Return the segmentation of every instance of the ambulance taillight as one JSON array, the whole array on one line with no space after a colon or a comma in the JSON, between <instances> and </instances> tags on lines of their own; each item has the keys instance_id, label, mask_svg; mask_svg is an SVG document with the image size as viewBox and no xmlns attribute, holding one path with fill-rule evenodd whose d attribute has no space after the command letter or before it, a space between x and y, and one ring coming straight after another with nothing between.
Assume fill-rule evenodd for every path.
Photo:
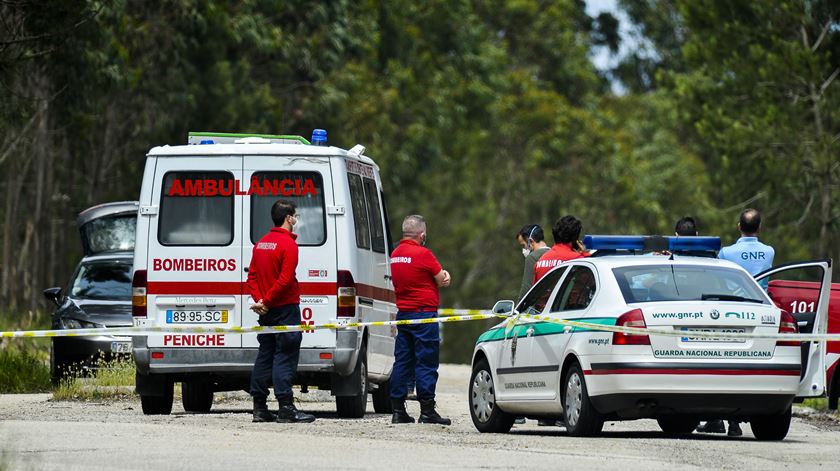
<instances>
[{"instance_id":1,"label":"ambulance taillight","mask_svg":"<svg viewBox=\"0 0 840 471\"><path fill-rule=\"evenodd\" d=\"M337 315L338 318L349 317L354 317L356 313L356 285L351 272L347 270L339 270L337 273L337 296L338 300Z\"/></svg>"},{"instance_id":2,"label":"ambulance taillight","mask_svg":"<svg viewBox=\"0 0 840 471\"><path fill-rule=\"evenodd\" d=\"M132 317L147 317L147 274L146 270L136 270L133 277L132 286Z\"/></svg>"}]
</instances>

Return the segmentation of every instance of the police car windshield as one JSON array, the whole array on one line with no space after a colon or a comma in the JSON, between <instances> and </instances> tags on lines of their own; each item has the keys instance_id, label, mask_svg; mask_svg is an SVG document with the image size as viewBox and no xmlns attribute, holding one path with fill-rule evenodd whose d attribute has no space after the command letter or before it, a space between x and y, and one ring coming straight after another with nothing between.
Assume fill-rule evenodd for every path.
<instances>
[{"instance_id":1,"label":"police car windshield","mask_svg":"<svg viewBox=\"0 0 840 471\"><path fill-rule=\"evenodd\" d=\"M70 296L79 299L114 300L129 300L131 296L131 275L132 267L130 263L107 262L92 262L81 265L71 285Z\"/></svg>"},{"instance_id":2,"label":"police car windshield","mask_svg":"<svg viewBox=\"0 0 840 471\"><path fill-rule=\"evenodd\" d=\"M631 303L675 301L701 301L709 298L708 293L714 293L718 300L730 299L769 304L763 291L749 275L738 270L723 267L692 265L643 265L614 268L613 272L626 302Z\"/></svg>"}]
</instances>

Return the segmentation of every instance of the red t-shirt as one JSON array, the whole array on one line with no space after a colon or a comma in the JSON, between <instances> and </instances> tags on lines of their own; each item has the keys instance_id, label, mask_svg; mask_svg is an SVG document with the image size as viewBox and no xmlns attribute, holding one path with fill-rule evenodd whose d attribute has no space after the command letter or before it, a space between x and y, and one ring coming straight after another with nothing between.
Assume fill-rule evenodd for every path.
<instances>
[{"instance_id":1,"label":"red t-shirt","mask_svg":"<svg viewBox=\"0 0 840 471\"><path fill-rule=\"evenodd\" d=\"M247 284L252 297L256 301L262 300L267 307L272 308L288 304L300 304L300 294L298 282L296 278L296 270L298 262L298 247L295 240L298 236L280 227L275 227L254 246L247 279Z\"/></svg>"},{"instance_id":2,"label":"red t-shirt","mask_svg":"<svg viewBox=\"0 0 840 471\"><path fill-rule=\"evenodd\" d=\"M404 239L392 253L390 261L397 306L399 311L416 311L422 309L436 309L439 305L439 289L434 278L442 269L433 253L413 240Z\"/></svg>"},{"instance_id":3,"label":"red t-shirt","mask_svg":"<svg viewBox=\"0 0 840 471\"><path fill-rule=\"evenodd\" d=\"M534 274L533 283L535 283L555 267L561 263L566 261L584 257L584 255L572 249L568 244L558 243L553 246L550 250L544 253L534 266Z\"/></svg>"}]
</instances>

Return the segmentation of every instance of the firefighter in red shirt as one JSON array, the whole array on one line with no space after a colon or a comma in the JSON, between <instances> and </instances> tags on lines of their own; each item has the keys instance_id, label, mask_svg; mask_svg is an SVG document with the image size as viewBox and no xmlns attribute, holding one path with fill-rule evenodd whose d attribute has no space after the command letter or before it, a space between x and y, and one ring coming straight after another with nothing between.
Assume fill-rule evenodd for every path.
<instances>
[{"instance_id":1,"label":"firefighter in red shirt","mask_svg":"<svg viewBox=\"0 0 840 471\"><path fill-rule=\"evenodd\" d=\"M534 274L533 283L535 283L552 269L561 263L566 261L588 256L579 240L582 227L582 222L574 216L568 215L559 219L552 228L552 233L555 243L552 248L541 256L534 266Z\"/></svg>"},{"instance_id":2,"label":"firefighter in red shirt","mask_svg":"<svg viewBox=\"0 0 840 471\"><path fill-rule=\"evenodd\" d=\"M439 303L439 288L450 286L451 276L443 269L432 252L424 247L426 239L426 226L424 218L419 215L412 215L405 218L402 225L403 237L397 248L392 252L390 261L398 311L397 320L436 318ZM438 376L440 335L438 323L398 326L398 334L395 343L395 360L391 377L391 398L393 406L392 423L411 423L415 421L406 411L407 384L411 377L411 369L415 372L417 396L421 406L420 423L451 424L451 419L441 417L435 409L435 389Z\"/></svg>"},{"instance_id":3,"label":"firefighter in red shirt","mask_svg":"<svg viewBox=\"0 0 840 471\"><path fill-rule=\"evenodd\" d=\"M261 326L301 325L300 295L296 272L298 261L298 247L295 241L297 236L291 232L296 222L296 207L293 202L280 200L272 206L271 216L275 226L254 247L247 279L248 289L256 303L250 306L259 316L258 321ZM259 349L252 373L250 391L254 401L253 422L312 422L316 417L296 410L293 400L292 382L297 369L302 338L302 332L284 332L258 335ZM268 387L272 385L280 408L276 416L267 410Z\"/></svg>"}]
</instances>

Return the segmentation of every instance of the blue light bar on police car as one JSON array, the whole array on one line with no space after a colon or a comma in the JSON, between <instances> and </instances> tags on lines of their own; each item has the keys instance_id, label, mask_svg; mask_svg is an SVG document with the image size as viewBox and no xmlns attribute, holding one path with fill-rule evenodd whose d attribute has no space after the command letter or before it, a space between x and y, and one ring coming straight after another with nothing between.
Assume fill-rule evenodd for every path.
<instances>
[{"instance_id":1,"label":"blue light bar on police car","mask_svg":"<svg viewBox=\"0 0 840 471\"><path fill-rule=\"evenodd\" d=\"M664 250L675 251L716 251L721 249L721 242L719 237L701 236L671 236L667 237L659 236L608 235L586 235L583 240L584 246L590 250L615 250L638 251L660 251Z\"/></svg>"}]
</instances>

